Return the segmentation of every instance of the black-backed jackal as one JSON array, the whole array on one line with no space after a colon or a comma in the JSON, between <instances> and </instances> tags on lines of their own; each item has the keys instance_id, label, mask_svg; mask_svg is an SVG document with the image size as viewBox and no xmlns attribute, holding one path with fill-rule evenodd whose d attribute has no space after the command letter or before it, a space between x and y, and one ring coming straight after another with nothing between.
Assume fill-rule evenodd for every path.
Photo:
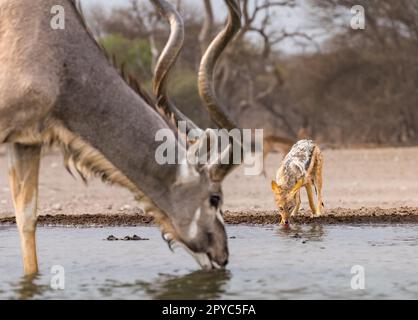
<instances>
[{"instance_id":1,"label":"black-backed jackal","mask_svg":"<svg viewBox=\"0 0 418 320\"><path fill-rule=\"evenodd\" d=\"M272 181L272 187L275 197L275 201L281 216L281 224L289 224L289 217L298 213L301 204L300 193L300 188L305 187L307 192L310 207L312 211L312 216L321 216L323 206L322 197L322 178L323 156L318 146L312 140L300 140L294 145L284 159L276 175L276 181ZM317 195L317 203L315 204L312 186L314 187Z\"/></svg>"}]
</instances>

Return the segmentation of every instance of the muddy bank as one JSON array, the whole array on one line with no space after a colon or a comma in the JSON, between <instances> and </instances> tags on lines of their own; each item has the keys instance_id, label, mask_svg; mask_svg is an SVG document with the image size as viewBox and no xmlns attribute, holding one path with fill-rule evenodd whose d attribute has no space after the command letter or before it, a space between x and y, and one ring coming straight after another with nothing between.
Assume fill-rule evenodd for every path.
<instances>
[{"instance_id":1,"label":"muddy bank","mask_svg":"<svg viewBox=\"0 0 418 320\"><path fill-rule=\"evenodd\" d=\"M311 218L310 215L310 211L301 210L300 214L297 216L292 218L292 223L307 224L317 223L326 224L341 224L364 223L418 223L418 208L403 207L388 209L377 208L367 208L353 209L339 208L326 210L323 216ZM267 224L275 224L279 222L278 212L274 211L261 211L247 210L249 211L235 212L226 211L225 216L225 221L229 224L256 224L260 225Z\"/></svg>"},{"instance_id":2,"label":"muddy bank","mask_svg":"<svg viewBox=\"0 0 418 320\"><path fill-rule=\"evenodd\" d=\"M371 208L350 209L340 208L327 210L323 216L313 218L309 217L309 212L302 210L299 216L293 218L293 223L304 224L320 223L321 224L344 224L367 223L418 223L418 208L402 207L393 209ZM153 219L149 216L142 214L110 214L74 215L59 214L57 215L43 215L38 217L38 224L45 226L78 226L82 227L115 226L141 226L153 224ZM265 211L249 210L236 212L232 211L226 211L224 215L225 222L232 225L243 224L263 225L276 224L280 221L277 212L273 211ZM0 225L4 225L15 224L15 217L8 217L6 218L0 218Z\"/></svg>"}]
</instances>

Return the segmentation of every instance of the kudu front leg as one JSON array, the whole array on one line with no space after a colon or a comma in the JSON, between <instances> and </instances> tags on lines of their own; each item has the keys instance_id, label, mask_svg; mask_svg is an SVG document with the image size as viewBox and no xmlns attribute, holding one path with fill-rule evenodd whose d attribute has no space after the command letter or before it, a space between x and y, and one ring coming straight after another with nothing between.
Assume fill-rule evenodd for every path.
<instances>
[{"instance_id":1,"label":"kudu front leg","mask_svg":"<svg viewBox=\"0 0 418 320\"><path fill-rule=\"evenodd\" d=\"M27 276L38 272L35 235L37 218L38 182L41 146L37 145L32 146L17 144L10 144L8 148L9 166L9 177L17 224L19 232L23 258L24 271Z\"/></svg>"}]
</instances>

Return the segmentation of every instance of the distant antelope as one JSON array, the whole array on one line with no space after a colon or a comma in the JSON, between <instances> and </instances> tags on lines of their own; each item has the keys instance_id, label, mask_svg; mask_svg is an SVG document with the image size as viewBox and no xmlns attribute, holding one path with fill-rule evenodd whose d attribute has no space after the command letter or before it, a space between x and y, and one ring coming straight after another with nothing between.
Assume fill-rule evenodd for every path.
<instances>
[{"instance_id":1,"label":"distant antelope","mask_svg":"<svg viewBox=\"0 0 418 320\"><path fill-rule=\"evenodd\" d=\"M160 143L155 140L156 131L172 128L168 118L187 121L189 127L197 127L174 107L165 94L167 76L183 44L183 23L172 5L163 0L151 0L171 22L172 33L156 69L154 88L156 95L153 99L134 91L110 63L86 28L73 0L44 0L40 1L0 0L0 143L8 143L10 180L26 275L38 272L35 236L37 217L38 177L41 150L43 145L57 144L62 149L66 166L72 164L82 177L97 176L108 182L118 184L132 191L146 212L152 215L161 228L163 236L170 246L174 241L186 248L204 269L225 266L228 261L227 237L221 211L223 200L221 182L234 166L229 164L193 165L186 161L176 165L158 165L155 160L155 152ZM199 74L199 89L203 102L215 124L229 130L236 127L219 104L214 91L213 74L216 61L240 27L240 8L237 0L226 0L229 12L227 25L212 42L202 59ZM65 30L54 30L50 27L51 7L59 4L65 8ZM187 154L195 152L200 139L187 150ZM202 132L202 139L211 134L211 129ZM154 109L153 100L158 101L158 107Z\"/></svg>"},{"instance_id":2,"label":"distant antelope","mask_svg":"<svg viewBox=\"0 0 418 320\"><path fill-rule=\"evenodd\" d=\"M276 180L271 183L272 188L275 197L275 201L281 216L281 224L289 225L289 217L297 214L299 210L301 202L300 193L300 188L305 187L307 192L310 207L312 211L312 216L316 215L321 216L323 204L322 199L322 178L323 156L318 146L312 140L299 140L292 148L286 156L277 172ZM315 204L312 187L314 187L317 195L317 204Z\"/></svg>"}]
</instances>

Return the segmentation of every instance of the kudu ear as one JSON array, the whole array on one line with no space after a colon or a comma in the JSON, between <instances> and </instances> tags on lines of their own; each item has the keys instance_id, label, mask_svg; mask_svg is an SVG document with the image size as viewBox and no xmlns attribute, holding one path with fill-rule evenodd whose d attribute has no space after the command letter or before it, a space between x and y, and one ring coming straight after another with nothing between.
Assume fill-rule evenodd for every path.
<instances>
[{"instance_id":1,"label":"kudu ear","mask_svg":"<svg viewBox=\"0 0 418 320\"><path fill-rule=\"evenodd\" d=\"M233 165L232 162L232 146L230 143L223 151L216 162L216 163L211 164L208 168L210 178L214 181L222 181L226 175L227 175Z\"/></svg>"},{"instance_id":2,"label":"kudu ear","mask_svg":"<svg viewBox=\"0 0 418 320\"><path fill-rule=\"evenodd\" d=\"M206 129L203 133L200 131L196 131L196 137L198 136L200 137L193 139L196 141L190 145L187 151L187 162L191 165L195 165L197 171L201 171L212 161L214 161L213 154L214 150L217 146L218 134L212 129Z\"/></svg>"}]
</instances>

